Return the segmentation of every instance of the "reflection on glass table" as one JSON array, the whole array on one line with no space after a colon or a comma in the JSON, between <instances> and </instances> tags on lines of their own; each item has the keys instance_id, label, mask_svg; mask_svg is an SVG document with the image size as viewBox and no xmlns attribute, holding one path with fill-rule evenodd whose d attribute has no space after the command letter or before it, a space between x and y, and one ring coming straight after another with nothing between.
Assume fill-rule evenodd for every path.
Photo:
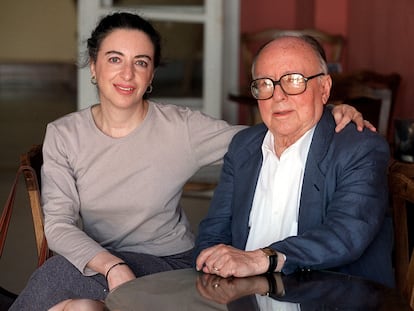
<instances>
[{"instance_id":1,"label":"reflection on glass table","mask_svg":"<svg viewBox=\"0 0 414 311\"><path fill-rule=\"evenodd\" d=\"M407 303L397 291L376 283L359 278L331 272L313 271L286 276L279 274L263 275L245 278L225 278L199 273L191 269L183 269L149 275L129 282L122 285L111 292L106 299L106 307L111 311L150 310L235 310L327 310L411 310Z\"/></svg>"}]
</instances>

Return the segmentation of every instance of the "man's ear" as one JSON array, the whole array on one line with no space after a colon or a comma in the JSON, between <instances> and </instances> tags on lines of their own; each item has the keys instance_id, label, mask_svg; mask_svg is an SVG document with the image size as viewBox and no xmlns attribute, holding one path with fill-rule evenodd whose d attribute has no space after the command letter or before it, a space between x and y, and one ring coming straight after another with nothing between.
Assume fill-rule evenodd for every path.
<instances>
[{"instance_id":1,"label":"man's ear","mask_svg":"<svg viewBox=\"0 0 414 311\"><path fill-rule=\"evenodd\" d=\"M321 87L322 89L322 100L325 105L328 101L330 95L330 91L332 86L332 80L331 76L327 74L328 75L323 76L322 79Z\"/></svg>"}]
</instances>

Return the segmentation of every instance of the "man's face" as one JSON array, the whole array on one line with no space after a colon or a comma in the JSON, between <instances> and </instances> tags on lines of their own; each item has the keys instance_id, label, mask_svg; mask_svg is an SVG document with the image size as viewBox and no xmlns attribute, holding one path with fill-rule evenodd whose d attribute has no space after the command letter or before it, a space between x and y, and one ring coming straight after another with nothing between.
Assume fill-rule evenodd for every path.
<instances>
[{"instance_id":1,"label":"man's face","mask_svg":"<svg viewBox=\"0 0 414 311\"><path fill-rule=\"evenodd\" d=\"M297 140L318 122L322 114L323 106L328 100L331 84L331 78L327 74L310 80L306 82L306 90L302 93L298 95L286 95L282 90L280 85L276 85L272 98L264 100L258 100L258 104L261 116L263 121L276 138L285 140L287 144L291 144ZM269 78L277 82L284 75L291 73L299 73L306 77L312 76L321 73L321 67L317 57L312 48L302 41L296 38L283 38L268 44L260 53L256 60L253 72L254 79L263 78Z\"/></svg>"}]
</instances>

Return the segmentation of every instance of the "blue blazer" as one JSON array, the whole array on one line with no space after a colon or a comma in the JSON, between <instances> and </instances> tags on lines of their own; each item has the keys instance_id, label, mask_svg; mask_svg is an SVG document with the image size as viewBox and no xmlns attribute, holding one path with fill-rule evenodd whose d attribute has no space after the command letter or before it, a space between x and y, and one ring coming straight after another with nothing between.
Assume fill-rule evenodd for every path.
<instances>
[{"instance_id":1,"label":"blue blazer","mask_svg":"<svg viewBox=\"0 0 414 311\"><path fill-rule=\"evenodd\" d=\"M326 107L321 119L316 126L306 163L299 209L298 234L280 241L275 241L270 247L286 255L287 259L282 272L287 274L306 269L327 269L364 277L394 287L391 253L392 249L392 220L389 214L387 175L389 156L389 148L387 142L381 136L366 129L361 133L357 131L354 124L349 124L341 133L334 133L335 123L330 111ZM262 124L244 130L235 135L224 158L224 162L219 183L215 191L207 217L200 224L195 250L195 258L205 248L221 243L244 250L249 232L248 223L257 181L262 163L262 143L267 130L266 125Z\"/></svg>"}]
</instances>

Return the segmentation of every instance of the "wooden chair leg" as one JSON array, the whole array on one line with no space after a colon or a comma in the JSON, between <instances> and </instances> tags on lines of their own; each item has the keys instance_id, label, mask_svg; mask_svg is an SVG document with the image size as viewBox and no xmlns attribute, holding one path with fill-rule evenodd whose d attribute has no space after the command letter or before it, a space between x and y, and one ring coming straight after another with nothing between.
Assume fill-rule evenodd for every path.
<instances>
[{"instance_id":1,"label":"wooden chair leg","mask_svg":"<svg viewBox=\"0 0 414 311\"><path fill-rule=\"evenodd\" d=\"M406 221L407 221L406 209L405 204L405 200L399 197L393 197L393 210L395 238L394 244L395 258L395 267L396 287L402 292L404 291L409 263L408 244L408 233Z\"/></svg>"}]
</instances>

